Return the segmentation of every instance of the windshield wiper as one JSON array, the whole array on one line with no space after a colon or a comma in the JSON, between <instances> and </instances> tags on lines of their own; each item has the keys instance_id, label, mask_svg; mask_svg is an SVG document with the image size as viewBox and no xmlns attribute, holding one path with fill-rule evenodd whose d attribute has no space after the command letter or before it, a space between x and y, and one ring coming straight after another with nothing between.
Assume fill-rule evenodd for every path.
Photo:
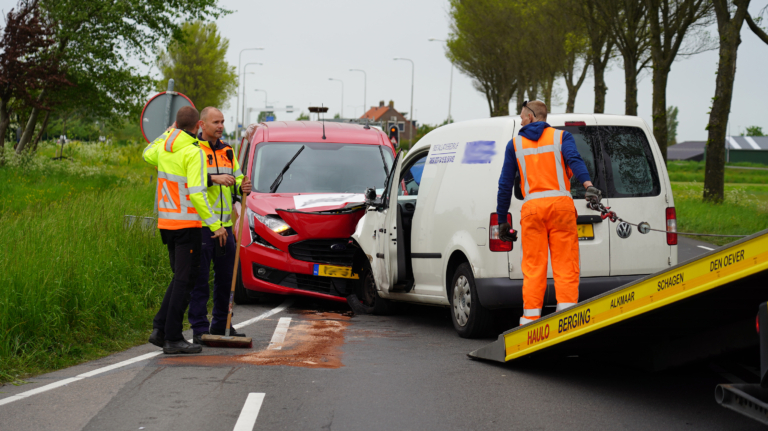
<instances>
[{"instance_id":1,"label":"windshield wiper","mask_svg":"<svg viewBox=\"0 0 768 431\"><path fill-rule=\"evenodd\" d=\"M284 167L280 173L270 187L270 193L274 193L281 183L282 182L284 173L287 171L293 162L302 151L304 150L305 146L303 145L288 162Z\"/></svg>"}]
</instances>

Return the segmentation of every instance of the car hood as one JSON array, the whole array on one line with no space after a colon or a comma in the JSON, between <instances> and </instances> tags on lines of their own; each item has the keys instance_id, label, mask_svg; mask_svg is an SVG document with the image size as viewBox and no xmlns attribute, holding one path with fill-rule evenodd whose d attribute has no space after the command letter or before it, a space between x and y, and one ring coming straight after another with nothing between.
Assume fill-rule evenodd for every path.
<instances>
[{"instance_id":1,"label":"car hood","mask_svg":"<svg viewBox=\"0 0 768 431\"><path fill-rule=\"evenodd\" d=\"M304 239L341 238L348 238L354 231L358 221L363 216L365 207L363 203L365 199L363 194L287 194L252 194L248 200L249 206L261 215L277 214Z\"/></svg>"}]
</instances>

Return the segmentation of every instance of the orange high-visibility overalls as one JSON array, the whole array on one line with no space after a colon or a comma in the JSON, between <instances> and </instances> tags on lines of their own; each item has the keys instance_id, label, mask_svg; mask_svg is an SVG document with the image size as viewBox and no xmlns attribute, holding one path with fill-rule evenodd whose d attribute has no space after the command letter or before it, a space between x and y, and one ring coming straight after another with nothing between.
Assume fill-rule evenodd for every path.
<instances>
[{"instance_id":1,"label":"orange high-visibility overalls","mask_svg":"<svg viewBox=\"0 0 768 431\"><path fill-rule=\"evenodd\" d=\"M557 311L573 306L578 302L578 294L580 267L579 254L579 244L576 219L577 214L570 192L570 178L572 174L561 153L562 131L549 127L544 130L538 141L533 141L521 136L514 137L514 147L521 178L521 190L525 199L521 212L521 239L523 255L522 270L524 276L523 291L524 313L520 320L521 325L540 318L547 284L548 249L551 256L557 303Z\"/></svg>"}]
</instances>

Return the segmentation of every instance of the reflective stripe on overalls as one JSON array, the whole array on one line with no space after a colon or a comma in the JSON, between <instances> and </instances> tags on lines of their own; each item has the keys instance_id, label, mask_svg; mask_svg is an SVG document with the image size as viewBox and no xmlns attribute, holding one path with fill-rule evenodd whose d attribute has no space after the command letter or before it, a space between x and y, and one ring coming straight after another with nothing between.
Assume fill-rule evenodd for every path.
<instances>
[{"instance_id":1,"label":"reflective stripe on overalls","mask_svg":"<svg viewBox=\"0 0 768 431\"><path fill-rule=\"evenodd\" d=\"M523 137L519 135L514 138L515 153L521 172L521 179L523 182L523 193L526 202L533 199L549 197L562 196L570 197L570 183L566 183L565 170L563 166L563 161L561 149L562 131L556 130L553 134L553 144L528 148L524 148L523 141ZM525 156L544 154L546 153L552 153L555 170L555 174L557 179L558 189L546 190L542 190L531 192L530 180L526 168ZM536 175L546 175L541 172L537 172Z\"/></svg>"}]
</instances>

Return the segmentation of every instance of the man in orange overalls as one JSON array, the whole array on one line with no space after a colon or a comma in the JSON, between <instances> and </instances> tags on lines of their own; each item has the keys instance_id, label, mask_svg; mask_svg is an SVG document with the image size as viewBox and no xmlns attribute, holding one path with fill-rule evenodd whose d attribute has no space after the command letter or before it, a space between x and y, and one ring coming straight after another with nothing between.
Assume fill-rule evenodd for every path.
<instances>
[{"instance_id":1,"label":"man in orange overalls","mask_svg":"<svg viewBox=\"0 0 768 431\"><path fill-rule=\"evenodd\" d=\"M523 255L522 270L524 276L523 289L524 312L520 320L520 326L540 318L546 290L548 253L551 257L558 311L574 306L578 301L579 276L580 272L579 247L576 218L577 214L570 191L570 179L573 175L586 188L586 200L593 202L600 202L601 191L593 186L586 165L577 150L574 138L569 132L554 129L546 123L547 107L542 101L523 102L520 133L507 144L504 163L499 183L497 202L497 213L499 222L500 240L514 241L507 218L516 175L519 169L521 189L525 201L521 210L521 231Z\"/></svg>"}]
</instances>

